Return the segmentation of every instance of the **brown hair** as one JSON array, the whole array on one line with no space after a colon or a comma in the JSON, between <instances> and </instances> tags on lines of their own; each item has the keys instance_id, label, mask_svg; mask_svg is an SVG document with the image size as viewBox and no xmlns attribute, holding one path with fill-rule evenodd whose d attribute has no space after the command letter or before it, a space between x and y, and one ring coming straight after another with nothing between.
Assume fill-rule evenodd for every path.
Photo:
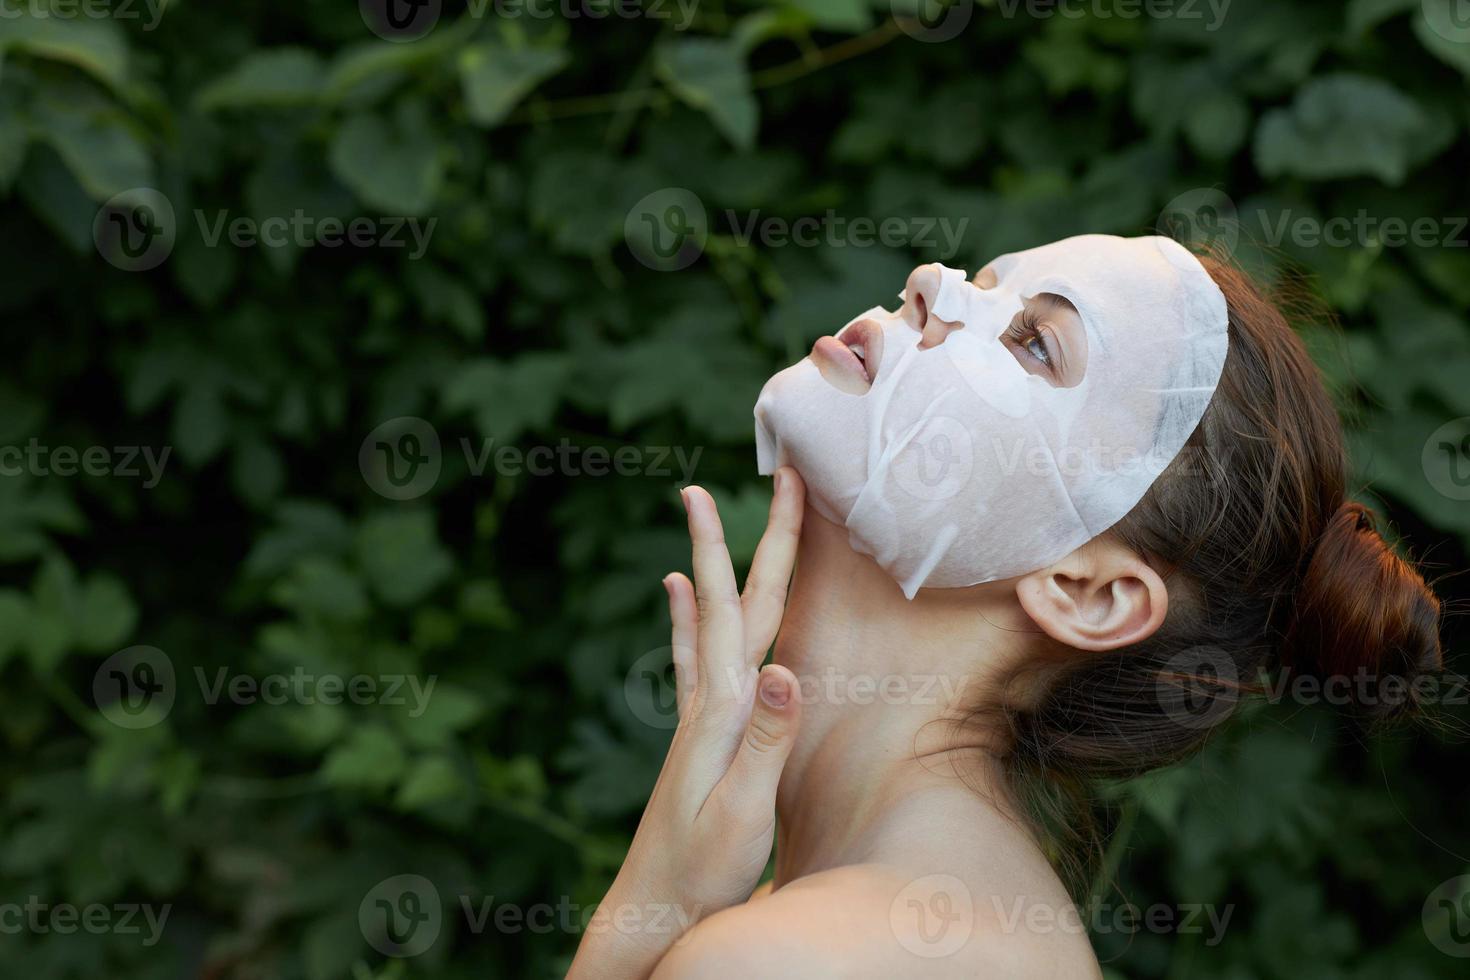
<instances>
[{"instance_id":1,"label":"brown hair","mask_svg":"<svg viewBox=\"0 0 1470 980\"><path fill-rule=\"evenodd\" d=\"M1063 847L1059 862L1074 891L1081 885L1101 843L1092 815L1090 786L1097 778L1127 778L1180 760L1194 752L1255 686L1262 671L1278 667L1323 679L1340 678L1359 715L1371 723L1392 720L1418 708L1414 677L1440 666L1439 603L1420 575L1385 543L1366 508L1347 499L1347 466L1340 419L1303 344L1280 311L1241 271L1214 258L1200 258L1228 301L1229 353L1216 392L1188 445L1135 508L1109 532L1154 564L1168 582L1171 603L1165 621L1152 637L1121 652L1069 656L1062 667L1032 665L1046 672L1023 703L988 706L981 714L1003 719L1004 757L1011 788Z\"/></svg>"}]
</instances>

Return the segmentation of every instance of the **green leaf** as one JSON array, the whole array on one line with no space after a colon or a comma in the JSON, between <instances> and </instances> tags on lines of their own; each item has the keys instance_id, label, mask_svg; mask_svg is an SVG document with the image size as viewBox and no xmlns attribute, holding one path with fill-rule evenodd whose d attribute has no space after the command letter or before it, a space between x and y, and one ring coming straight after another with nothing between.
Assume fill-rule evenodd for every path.
<instances>
[{"instance_id":1,"label":"green leaf","mask_svg":"<svg viewBox=\"0 0 1470 980\"><path fill-rule=\"evenodd\" d=\"M368 206L394 216L416 216L426 213L439 195L444 175L444 166L436 136L428 122L426 110L419 102L404 102L391 120L374 113L356 113L346 119L332 140L329 156L332 172Z\"/></svg>"},{"instance_id":2,"label":"green leaf","mask_svg":"<svg viewBox=\"0 0 1470 980\"><path fill-rule=\"evenodd\" d=\"M1216 159L1225 159L1235 154L1247 138L1251 117L1248 105L1235 93L1223 90L1217 90L1197 104L1192 112L1185 114L1183 128L1193 147L1204 156Z\"/></svg>"},{"instance_id":3,"label":"green leaf","mask_svg":"<svg viewBox=\"0 0 1470 980\"><path fill-rule=\"evenodd\" d=\"M466 340L477 341L483 337L485 329L484 313L480 299L464 281L427 262L415 262L408 267L408 280L415 293L425 320L448 323Z\"/></svg>"},{"instance_id":4,"label":"green leaf","mask_svg":"<svg viewBox=\"0 0 1470 980\"><path fill-rule=\"evenodd\" d=\"M450 800L461 798L468 788L468 784L452 761L442 756L435 756L414 763L399 788L393 804L399 809L409 811L423 809Z\"/></svg>"},{"instance_id":5,"label":"green leaf","mask_svg":"<svg viewBox=\"0 0 1470 980\"><path fill-rule=\"evenodd\" d=\"M785 0L793 7L801 11L813 26L825 30L854 33L865 31L872 26L871 4L865 0Z\"/></svg>"},{"instance_id":6,"label":"green leaf","mask_svg":"<svg viewBox=\"0 0 1470 980\"><path fill-rule=\"evenodd\" d=\"M138 618L138 611L123 583L112 576L98 575L85 580L76 598L76 643L82 649L98 652L116 650L131 636Z\"/></svg>"},{"instance_id":7,"label":"green leaf","mask_svg":"<svg viewBox=\"0 0 1470 980\"><path fill-rule=\"evenodd\" d=\"M479 27L476 17L464 17L448 24L440 24L429 34L411 43L397 43L386 41L370 41L341 48L332 61L326 77L323 97L327 102L357 105L372 103L417 71L428 72L453 61L454 52L476 33Z\"/></svg>"},{"instance_id":8,"label":"green leaf","mask_svg":"<svg viewBox=\"0 0 1470 980\"><path fill-rule=\"evenodd\" d=\"M129 59L126 39L117 21L111 18L83 17L34 16L37 5L26 3L0 17L0 59L9 51L23 51L36 56L74 65L116 90L128 84Z\"/></svg>"},{"instance_id":9,"label":"green leaf","mask_svg":"<svg viewBox=\"0 0 1470 980\"><path fill-rule=\"evenodd\" d=\"M284 465L278 450L267 441L257 437L250 437L237 443L232 459L232 483L243 500L258 507L268 504L280 493L285 481Z\"/></svg>"},{"instance_id":10,"label":"green leaf","mask_svg":"<svg viewBox=\"0 0 1470 980\"><path fill-rule=\"evenodd\" d=\"M29 136L13 89L0 89L0 133L5 135L0 141L0 193L8 193L21 169L29 142Z\"/></svg>"},{"instance_id":11,"label":"green leaf","mask_svg":"<svg viewBox=\"0 0 1470 980\"><path fill-rule=\"evenodd\" d=\"M484 127L495 126L527 94L545 79L565 67L571 58L564 50L543 48L514 48L499 44L483 43L463 49L459 57L459 72L468 115L473 122Z\"/></svg>"},{"instance_id":12,"label":"green leaf","mask_svg":"<svg viewBox=\"0 0 1470 980\"><path fill-rule=\"evenodd\" d=\"M309 50L297 46L254 50L232 69L203 88L196 97L196 103L201 110L232 109L291 106L311 103L320 96L327 72L320 57Z\"/></svg>"},{"instance_id":13,"label":"green leaf","mask_svg":"<svg viewBox=\"0 0 1470 980\"><path fill-rule=\"evenodd\" d=\"M230 247L227 240L222 240L211 247L200 234L187 234L180 237L171 258L170 265L179 284L194 302L202 307L213 307L234 281L238 267L236 250Z\"/></svg>"},{"instance_id":14,"label":"green leaf","mask_svg":"<svg viewBox=\"0 0 1470 980\"><path fill-rule=\"evenodd\" d=\"M450 412L471 411L480 431L503 444L513 442L525 431L546 428L560 403L571 365L566 355L540 352L527 354L509 363L486 358L468 362L451 375L443 390L442 404Z\"/></svg>"},{"instance_id":15,"label":"green leaf","mask_svg":"<svg viewBox=\"0 0 1470 980\"><path fill-rule=\"evenodd\" d=\"M320 501L289 501L280 504L275 514L275 524L258 535L253 548L246 557L243 569L248 576L273 576L284 572L300 557L315 554L333 555L348 553L352 540L352 530L344 517L332 507Z\"/></svg>"},{"instance_id":16,"label":"green leaf","mask_svg":"<svg viewBox=\"0 0 1470 980\"><path fill-rule=\"evenodd\" d=\"M371 609L361 580L338 561L321 556L308 556L299 561L288 576L272 589L271 596L274 601L303 615L323 617L342 622L353 622L363 619Z\"/></svg>"},{"instance_id":17,"label":"green leaf","mask_svg":"<svg viewBox=\"0 0 1470 980\"><path fill-rule=\"evenodd\" d=\"M28 635L31 613L31 603L28 596L14 589L0 589L0 667L4 664L14 652L23 646Z\"/></svg>"},{"instance_id":18,"label":"green leaf","mask_svg":"<svg viewBox=\"0 0 1470 980\"><path fill-rule=\"evenodd\" d=\"M93 223L97 213L97 206L56 152L49 146L34 146L27 155L16 185L20 195L57 238L76 253L85 254L94 251Z\"/></svg>"},{"instance_id":19,"label":"green leaf","mask_svg":"<svg viewBox=\"0 0 1470 980\"><path fill-rule=\"evenodd\" d=\"M433 513L422 509L375 514L365 522L357 533L355 550L359 564L375 593L391 606L407 606L424 598L450 575L454 566L452 555L438 542Z\"/></svg>"},{"instance_id":20,"label":"green leaf","mask_svg":"<svg viewBox=\"0 0 1470 980\"><path fill-rule=\"evenodd\" d=\"M83 189L95 200L104 200L125 190L149 186L155 181L151 156L134 131L132 121L117 108L79 85L66 85L55 89L48 88L31 108L34 137L50 145L64 161Z\"/></svg>"},{"instance_id":21,"label":"green leaf","mask_svg":"<svg viewBox=\"0 0 1470 980\"><path fill-rule=\"evenodd\" d=\"M223 448L228 434L228 416L219 387L207 379L202 379L186 386L174 412L172 438L180 456L190 465L199 466L208 462Z\"/></svg>"},{"instance_id":22,"label":"green leaf","mask_svg":"<svg viewBox=\"0 0 1470 980\"><path fill-rule=\"evenodd\" d=\"M307 929L302 945L306 971L306 980L341 980L348 977L365 975L354 969L359 965L366 950L362 930L356 909L347 909L316 920Z\"/></svg>"},{"instance_id":23,"label":"green leaf","mask_svg":"<svg viewBox=\"0 0 1470 980\"><path fill-rule=\"evenodd\" d=\"M405 684L406 710L397 716L400 731L408 742L420 748L442 748L452 743L455 735L481 718L486 708L484 700L474 691L435 679L431 688L426 678L416 691L411 683ZM416 696L422 700L419 704L414 701Z\"/></svg>"},{"instance_id":24,"label":"green leaf","mask_svg":"<svg viewBox=\"0 0 1470 980\"><path fill-rule=\"evenodd\" d=\"M321 766L321 775L326 785L347 789L370 791L386 790L396 784L406 768L407 758L402 745L390 730L380 725L369 725L357 729L342 743L328 753Z\"/></svg>"},{"instance_id":25,"label":"green leaf","mask_svg":"<svg viewBox=\"0 0 1470 980\"><path fill-rule=\"evenodd\" d=\"M507 603L503 591L498 582L492 579L472 579L462 584L459 591L458 612L468 622L500 629L509 628L515 624L515 614Z\"/></svg>"},{"instance_id":26,"label":"green leaf","mask_svg":"<svg viewBox=\"0 0 1470 980\"><path fill-rule=\"evenodd\" d=\"M1386 82L1363 75L1340 73L1314 78L1301 88L1290 108L1274 109L1264 114L1256 134L1255 163L1267 176L1290 175L1316 180L1364 175L1375 176L1389 185L1401 184L1413 167L1438 154L1453 135L1449 123Z\"/></svg>"},{"instance_id":27,"label":"green leaf","mask_svg":"<svg viewBox=\"0 0 1470 980\"><path fill-rule=\"evenodd\" d=\"M1364 35L1385 21L1419 7L1421 0L1350 0L1346 9L1346 18L1347 30L1350 35L1359 36Z\"/></svg>"},{"instance_id":28,"label":"green leaf","mask_svg":"<svg viewBox=\"0 0 1470 980\"><path fill-rule=\"evenodd\" d=\"M690 106L706 113L723 135L739 148L750 149L754 143L758 122L759 108L751 87L742 49L731 41L713 38L686 38L658 47L655 58L656 70L674 93Z\"/></svg>"},{"instance_id":29,"label":"green leaf","mask_svg":"<svg viewBox=\"0 0 1470 980\"><path fill-rule=\"evenodd\" d=\"M624 235L624 220L638 195L631 191L639 183L637 174L604 155L581 150L555 152L539 162L530 184L530 216L536 227L547 232L557 251L592 256L601 255Z\"/></svg>"},{"instance_id":30,"label":"green leaf","mask_svg":"<svg viewBox=\"0 0 1470 980\"><path fill-rule=\"evenodd\" d=\"M63 557L53 556L43 563L33 583L31 613L27 638L27 653L33 669L44 676L57 665L74 643L77 583L74 569Z\"/></svg>"}]
</instances>

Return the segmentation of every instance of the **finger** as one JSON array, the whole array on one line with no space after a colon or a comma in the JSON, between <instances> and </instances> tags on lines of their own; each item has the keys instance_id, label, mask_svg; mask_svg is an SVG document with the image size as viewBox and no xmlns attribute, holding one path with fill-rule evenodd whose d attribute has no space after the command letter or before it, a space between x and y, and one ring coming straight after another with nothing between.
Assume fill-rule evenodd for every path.
<instances>
[{"instance_id":1,"label":"finger","mask_svg":"<svg viewBox=\"0 0 1470 980\"><path fill-rule=\"evenodd\" d=\"M774 491L766 529L757 548L742 596L747 665L759 666L776 635L784 612L792 569L796 558L804 508L804 483L794 469L785 466L775 473Z\"/></svg>"},{"instance_id":2,"label":"finger","mask_svg":"<svg viewBox=\"0 0 1470 980\"><path fill-rule=\"evenodd\" d=\"M796 679L790 669L771 663L760 671L754 706L742 740L728 770L710 797L719 804L716 813L728 808L753 820L764 819L774 806L779 780L794 743L800 721L800 697Z\"/></svg>"},{"instance_id":3,"label":"finger","mask_svg":"<svg viewBox=\"0 0 1470 980\"><path fill-rule=\"evenodd\" d=\"M683 491L692 543L697 622L695 650L699 683L709 701L724 702L737 700L744 659L742 611L735 578L714 499L702 488L691 486Z\"/></svg>"},{"instance_id":4,"label":"finger","mask_svg":"<svg viewBox=\"0 0 1470 980\"><path fill-rule=\"evenodd\" d=\"M676 572L664 577L663 584L668 594L671 623L671 643L676 682L676 696L679 719L686 719L689 699L697 684L696 634L698 617L693 584L681 573Z\"/></svg>"}]
</instances>

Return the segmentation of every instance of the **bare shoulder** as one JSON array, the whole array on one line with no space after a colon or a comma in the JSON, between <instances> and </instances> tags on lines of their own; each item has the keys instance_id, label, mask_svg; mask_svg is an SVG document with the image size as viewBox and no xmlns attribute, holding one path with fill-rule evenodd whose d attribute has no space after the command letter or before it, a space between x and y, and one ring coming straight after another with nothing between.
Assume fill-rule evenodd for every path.
<instances>
[{"instance_id":1,"label":"bare shoulder","mask_svg":"<svg viewBox=\"0 0 1470 980\"><path fill-rule=\"evenodd\" d=\"M1077 920L1068 921L1065 912L1004 895L999 901L948 873L913 876L878 864L837 868L802 878L746 904L727 909L699 923L663 958L652 980L836 977L1001 978L1098 977L1101 972Z\"/></svg>"}]
</instances>

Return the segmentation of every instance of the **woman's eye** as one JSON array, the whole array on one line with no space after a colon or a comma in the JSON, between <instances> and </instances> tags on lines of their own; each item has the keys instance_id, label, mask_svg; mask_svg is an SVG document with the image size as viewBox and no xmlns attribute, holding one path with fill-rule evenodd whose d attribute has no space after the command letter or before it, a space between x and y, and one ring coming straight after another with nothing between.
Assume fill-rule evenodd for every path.
<instances>
[{"instance_id":1,"label":"woman's eye","mask_svg":"<svg viewBox=\"0 0 1470 980\"><path fill-rule=\"evenodd\" d=\"M1031 337L1027 342L1025 346L1026 350L1046 366L1050 367L1051 362L1049 353L1039 334L1033 333Z\"/></svg>"}]
</instances>

